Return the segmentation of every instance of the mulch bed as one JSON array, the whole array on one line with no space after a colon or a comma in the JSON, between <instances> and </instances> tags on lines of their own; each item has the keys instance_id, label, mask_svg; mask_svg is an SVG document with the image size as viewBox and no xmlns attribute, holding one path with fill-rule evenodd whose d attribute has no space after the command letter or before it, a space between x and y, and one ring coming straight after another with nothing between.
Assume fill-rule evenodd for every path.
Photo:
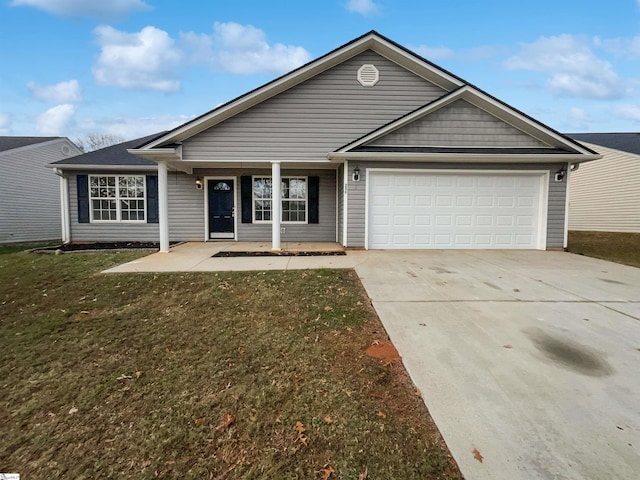
<instances>
[{"instance_id":1,"label":"mulch bed","mask_svg":"<svg viewBox=\"0 0 640 480\"><path fill-rule=\"evenodd\" d=\"M337 256L346 255L345 251L283 251L279 252L261 251L221 251L211 256L214 257L230 258L237 257L269 257L276 256L274 257L283 256Z\"/></svg>"}]
</instances>

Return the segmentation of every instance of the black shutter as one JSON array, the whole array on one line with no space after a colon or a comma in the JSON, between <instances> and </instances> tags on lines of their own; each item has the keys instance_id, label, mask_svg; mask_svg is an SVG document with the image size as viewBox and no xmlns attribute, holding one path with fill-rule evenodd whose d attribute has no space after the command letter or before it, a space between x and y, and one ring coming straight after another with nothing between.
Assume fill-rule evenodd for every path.
<instances>
[{"instance_id":1,"label":"black shutter","mask_svg":"<svg viewBox=\"0 0 640 480\"><path fill-rule=\"evenodd\" d=\"M252 193L253 187L252 176L241 176L241 199L242 219L242 223L252 223Z\"/></svg>"},{"instance_id":2,"label":"black shutter","mask_svg":"<svg viewBox=\"0 0 640 480\"><path fill-rule=\"evenodd\" d=\"M89 202L89 196L88 175L77 175L77 192L78 214L78 223L90 223Z\"/></svg>"},{"instance_id":3,"label":"black shutter","mask_svg":"<svg viewBox=\"0 0 640 480\"><path fill-rule=\"evenodd\" d=\"M308 210L308 224L319 224L319 176L308 176L308 199L309 203Z\"/></svg>"},{"instance_id":4,"label":"black shutter","mask_svg":"<svg viewBox=\"0 0 640 480\"><path fill-rule=\"evenodd\" d=\"M159 223L158 200L158 177L155 175L146 175L146 188L147 210L147 223Z\"/></svg>"}]
</instances>

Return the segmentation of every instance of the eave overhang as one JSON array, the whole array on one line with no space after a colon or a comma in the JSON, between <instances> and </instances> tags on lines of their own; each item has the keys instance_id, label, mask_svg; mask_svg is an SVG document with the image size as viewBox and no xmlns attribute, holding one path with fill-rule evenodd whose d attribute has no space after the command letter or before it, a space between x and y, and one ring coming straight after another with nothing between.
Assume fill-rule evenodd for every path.
<instances>
[{"instance_id":1,"label":"eave overhang","mask_svg":"<svg viewBox=\"0 0 640 480\"><path fill-rule=\"evenodd\" d=\"M599 154L590 155L575 153L529 154L499 153L485 154L470 153L414 152L330 152L327 157L330 161L339 162L356 160L363 161L404 161L438 163L561 163L578 163L595 160L602 158Z\"/></svg>"}]
</instances>

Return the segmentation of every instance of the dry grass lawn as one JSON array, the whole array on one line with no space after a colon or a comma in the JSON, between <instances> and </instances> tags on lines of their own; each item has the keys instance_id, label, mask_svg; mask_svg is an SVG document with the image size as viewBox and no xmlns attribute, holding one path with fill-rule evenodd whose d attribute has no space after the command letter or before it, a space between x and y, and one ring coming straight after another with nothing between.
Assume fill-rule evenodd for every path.
<instances>
[{"instance_id":1,"label":"dry grass lawn","mask_svg":"<svg viewBox=\"0 0 640 480\"><path fill-rule=\"evenodd\" d=\"M354 272L333 270L212 274L98 274L103 269L139 256L139 252L53 255L14 253L0 256L0 432L0 465L5 472L20 472L25 479L74 478L310 479L457 479L462 477L420 398L399 361L383 363L365 353L371 345L389 341Z\"/></svg>"}]
</instances>

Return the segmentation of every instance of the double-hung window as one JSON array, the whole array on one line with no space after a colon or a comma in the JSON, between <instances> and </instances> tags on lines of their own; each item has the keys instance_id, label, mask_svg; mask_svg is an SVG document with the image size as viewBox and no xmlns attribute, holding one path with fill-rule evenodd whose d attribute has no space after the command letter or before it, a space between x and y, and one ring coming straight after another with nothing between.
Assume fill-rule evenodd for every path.
<instances>
[{"instance_id":1,"label":"double-hung window","mask_svg":"<svg viewBox=\"0 0 640 480\"><path fill-rule=\"evenodd\" d=\"M282 203L281 214L281 221L284 223L307 223L307 207L308 203L307 184L307 177L281 177L281 199ZM272 177L253 177L253 214L254 222L272 222Z\"/></svg>"},{"instance_id":2,"label":"double-hung window","mask_svg":"<svg viewBox=\"0 0 640 480\"><path fill-rule=\"evenodd\" d=\"M91 175L89 179L89 185L91 220L95 222L105 221L116 222L128 222L145 221L146 204L145 191L145 176Z\"/></svg>"}]
</instances>

